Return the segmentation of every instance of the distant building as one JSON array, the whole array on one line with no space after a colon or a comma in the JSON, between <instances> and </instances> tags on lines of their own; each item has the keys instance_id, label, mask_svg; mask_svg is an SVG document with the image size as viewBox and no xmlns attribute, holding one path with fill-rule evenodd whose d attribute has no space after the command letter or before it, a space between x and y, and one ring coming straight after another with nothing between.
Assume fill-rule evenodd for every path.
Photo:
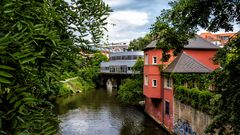
<instances>
[{"instance_id":1,"label":"distant building","mask_svg":"<svg viewBox=\"0 0 240 135\"><path fill-rule=\"evenodd\" d=\"M221 47L228 42L230 38L234 36L236 33L227 33L215 34L207 32L205 33L201 33L200 36L205 39L216 45L220 46Z\"/></svg>"},{"instance_id":2,"label":"distant building","mask_svg":"<svg viewBox=\"0 0 240 135\"><path fill-rule=\"evenodd\" d=\"M109 56L109 62L101 62L100 67L101 68L100 71L102 73L121 74L133 74L132 68L136 62L138 58L143 58L143 51L130 51L128 52L118 52L110 53Z\"/></svg>"},{"instance_id":3,"label":"distant building","mask_svg":"<svg viewBox=\"0 0 240 135\"><path fill-rule=\"evenodd\" d=\"M123 52L127 51L127 50L129 46L130 45L124 42L120 42L122 43L112 43L108 45L109 48L111 52Z\"/></svg>"},{"instance_id":4,"label":"distant building","mask_svg":"<svg viewBox=\"0 0 240 135\"><path fill-rule=\"evenodd\" d=\"M102 46L97 49L100 51L102 51L100 52L108 57L109 57L109 54L115 52L126 52L129 46L129 44L124 42L119 42L121 43L112 43L105 45L100 45Z\"/></svg>"}]
</instances>

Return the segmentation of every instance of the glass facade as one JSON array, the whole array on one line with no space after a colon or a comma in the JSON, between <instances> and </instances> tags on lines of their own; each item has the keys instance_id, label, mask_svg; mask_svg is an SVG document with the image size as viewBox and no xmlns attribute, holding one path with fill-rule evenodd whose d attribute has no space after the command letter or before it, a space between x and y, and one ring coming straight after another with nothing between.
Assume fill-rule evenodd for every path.
<instances>
[{"instance_id":1,"label":"glass facade","mask_svg":"<svg viewBox=\"0 0 240 135\"><path fill-rule=\"evenodd\" d=\"M109 61L107 62L101 62L101 66L100 64L101 69L100 73L108 73L125 74L131 74L136 73L138 74L140 72L134 72L132 69L132 68L136 62L138 58L143 58L144 53L142 52L144 51L132 51L128 52L121 52L111 53L109 56Z\"/></svg>"}]
</instances>

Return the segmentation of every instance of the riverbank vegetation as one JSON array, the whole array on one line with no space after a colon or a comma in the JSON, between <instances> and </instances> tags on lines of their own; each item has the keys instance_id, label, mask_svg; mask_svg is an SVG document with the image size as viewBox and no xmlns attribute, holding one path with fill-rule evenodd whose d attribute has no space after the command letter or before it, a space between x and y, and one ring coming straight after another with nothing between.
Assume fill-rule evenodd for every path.
<instances>
[{"instance_id":1,"label":"riverbank vegetation","mask_svg":"<svg viewBox=\"0 0 240 135\"><path fill-rule=\"evenodd\" d=\"M133 67L133 72L137 73L128 78L122 81L122 82L119 88L118 93L118 98L123 102L135 104L139 102L144 100L143 91L143 66L144 64L143 59L139 58Z\"/></svg>"},{"instance_id":2,"label":"riverbank vegetation","mask_svg":"<svg viewBox=\"0 0 240 135\"><path fill-rule=\"evenodd\" d=\"M82 64L78 61L75 63L78 63L76 69L77 70L72 70L68 72L66 70L63 74L62 77L64 80L65 81L60 81L60 87L58 93L55 95L60 96L65 95L72 94L93 89L95 88L98 82L98 79L100 71L100 63L103 61L108 61L108 60L107 56L95 51L96 52L88 56L88 58L87 58L81 62ZM85 66L81 66L83 65L87 65Z\"/></svg>"},{"instance_id":3,"label":"riverbank vegetation","mask_svg":"<svg viewBox=\"0 0 240 135\"><path fill-rule=\"evenodd\" d=\"M87 58L84 55L90 43L94 45L99 43L100 39L103 35L104 26L106 25L106 20L110 10L108 6L100 0L85 1L81 0L67 3L63 0L19 0L15 1L3 0L0 3L0 23L3 25L0 25L0 134L56 134L58 121L56 116L52 113L53 105L48 99L50 95L58 94L59 88L59 82L63 80L61 75L65 72L71 72L74 67L78 67L76 60L83 60ZM80 68L86 67L86 65L81 65Z\"/></svg>"}]
</instances>

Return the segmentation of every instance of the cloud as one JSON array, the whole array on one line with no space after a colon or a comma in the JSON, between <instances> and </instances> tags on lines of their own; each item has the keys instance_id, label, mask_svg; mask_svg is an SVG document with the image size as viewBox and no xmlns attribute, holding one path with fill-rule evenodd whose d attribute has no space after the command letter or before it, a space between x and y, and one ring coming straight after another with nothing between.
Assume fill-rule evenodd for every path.
<instances>
[{"instance_id":1,"label":"cloud","mask_svg":"<svg viewBox=\"0 0 240 135\"><path fill-rule=\"evenodd\" d=\"M133 39L144 35L145 33L146 35L146 31L142 30L139 30L140 28L148 23L149 23L149 16L147 12L131 10L124 10L122 11L116 11L111 13L108 19L108 23L109 23L107 26L108 32L106 33L109 37L109 40L110 42L127 41L127 42Z\"/></svg>"},{"instance_id":2,"label":"cloud","mask_svg":"<svg viewBox=\"0 0 240 135\"><path fill-rule=\"evenodd\" d=\"M108 3L110 7L117 7L121 6L126 5L132 2L131 0L103 0L107 5Z\"/></svg>"},{"instance_id":3,"label":"cloud","mask_svg":"<svg viewBox=\"0 0 240 135\"><path fill-rule=\"evenodd\" d=\"M128 42L134 39L139 37L143 37L146 33L145 31L137 32L133 30L134 31L130 31L114 32L110 32L111 36L109 36L109 41L107 42L112 43L125 42L129 43Z\"/></svg>"},{"instance_id":4,"label":"cloud","mask_svg":"<svg viewBox=\"0 0 240 135\"><path fill-rule=\"evenodd\" d=\"M130 25L140 26L145 24L148 23L148 14L145 12L130 10L126 10L122 11L118 11L114 12L110 15L109 20L114 22L117 23L121 23L123 22Z\"/></svg>"}]
</instances>

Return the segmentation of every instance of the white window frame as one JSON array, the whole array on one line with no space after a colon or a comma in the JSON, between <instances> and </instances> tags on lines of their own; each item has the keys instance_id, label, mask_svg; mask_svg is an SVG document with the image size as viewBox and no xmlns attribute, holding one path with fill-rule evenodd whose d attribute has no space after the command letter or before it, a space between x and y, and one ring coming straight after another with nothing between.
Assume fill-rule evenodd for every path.
<instances>
[{"instance_id":1,"label":"white window frame","mask_svg":"<svg viewBox=\"0 0 240 135\"><path fill-rule=\"evenodd\" d=\"M157 81L158 80L154 79L152 81L152 87L155 87L153 88L157 87ZM154 82L155 80L156 84L155 86Z\"/></svg>"},{"instance_id":2,"label":"white window frame","mask_svg":"<svg viewBox=\"0 0 240 135\"><path fill-rule=\"evenodd\" d=\"M152 64L157 64L157 60L157 56L153 56L152 59ZM156 63L155 61L156 60ZM155 58L156 58L156 59L155 59Z\"/></svg>"},{"instance_id":3,"label":"white window frame","mask_svg":"<svg viewBox=\"0 0 240 135\"><path fill-rule=\"evenodd\" d=\"M173 83L172 82L172 78L168 77L164 77L164 88L167 88L172 89ZM170 85L169 83L170 81Z\"/></svg>"},{"instance_id":4,"label":"white window frame","mask_svg":"<svg viewBox=\"0 0 240 135\"><path fill-rule=\"evenodd\" d=\"M144 85L147 86L148 86L148 76L146 75L144 75Z\"/></svg>"}]
</instances>

